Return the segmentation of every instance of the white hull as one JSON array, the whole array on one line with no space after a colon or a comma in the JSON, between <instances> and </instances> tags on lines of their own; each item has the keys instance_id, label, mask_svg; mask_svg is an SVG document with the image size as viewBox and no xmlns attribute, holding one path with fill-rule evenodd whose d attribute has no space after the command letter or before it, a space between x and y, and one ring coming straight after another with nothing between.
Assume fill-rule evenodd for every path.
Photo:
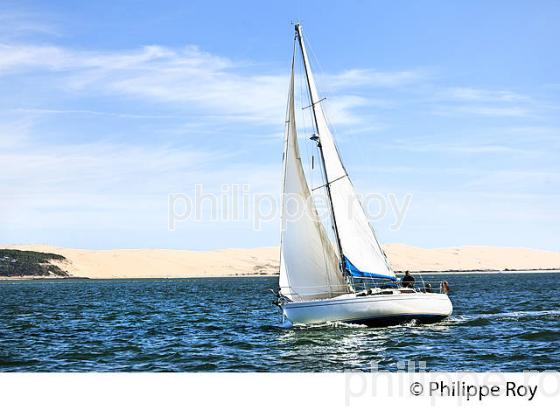
<instances>
[{"instance_id":1,"label":"white hull","mask_svg":"<svg viewBox=\"0 0 560 410\"><path fill-rule=\"evenodd\" d=\"M435 322L451 315L452 311L452 304L447 294L427 293L401 293L395 290L394 294L376 294L365 296L358 296L354 294L345 295L334 298L301 302L288 302L281 306L285 319L294 324L314 324L339 321L372 325L388 325L415 319L421 322Z\"/></svg>"}]
</instances>

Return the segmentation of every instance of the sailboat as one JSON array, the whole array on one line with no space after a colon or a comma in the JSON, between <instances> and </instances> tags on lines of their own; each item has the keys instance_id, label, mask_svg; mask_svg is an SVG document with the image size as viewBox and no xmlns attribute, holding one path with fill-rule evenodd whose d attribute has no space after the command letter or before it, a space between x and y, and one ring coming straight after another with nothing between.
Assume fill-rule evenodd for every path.
<instances>
[{"instance_id":1,"label":"sailboat","mask_svg":"<svg viewBox=\"0 0 560 410\"><path fill-rule=\"evenodd\" d=\"M279 288L276 303L281 310L286 325L304 325L334 322L358 323L372 326L398 324L406 321L433 322L444 319L452 313L452 306L445 287L433 291L429 288L420 289L398 280L369 222L341 158L328 124L310 65L301 26L296 23L286 117L283 164L283 190ZM303 61L306 89L311 104L303 109L311 110L314 133L309 138L317 148L322 177L322 186L311 188L307 180L298 144L294 90L294 64L299 53ZM318 188L324 189L329 216L327 224L320 216L311 192Z\"/></svg>"}]
</instances>

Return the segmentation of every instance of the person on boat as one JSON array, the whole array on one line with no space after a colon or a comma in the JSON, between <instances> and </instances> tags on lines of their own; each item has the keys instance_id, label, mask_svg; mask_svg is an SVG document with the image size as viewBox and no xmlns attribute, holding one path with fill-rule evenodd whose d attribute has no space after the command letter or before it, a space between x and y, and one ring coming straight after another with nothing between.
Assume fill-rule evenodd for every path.
<instances>
[{"instance_id":1,"label":"person on boat","mask_svg":"<svg viewBox=\"0 0 560 410\"><path fill-rule=\"evenodd\" d=\"M429 283L426 284L424 289L425 293L432 293L432 285Z\"/></svg>"},{"instance_id":2,"label":"person on boat","mask_svg":"<svg viewBox=\"0 0 560 410\"><path fill-rule=\"evenodd\" d=\"M403 287L408 288L412 288L414 285L415 280L413 276L412 275L411 276L409 271L405 271L405 276L402 278L401 283Z\"/></svg>"}]
</instances>

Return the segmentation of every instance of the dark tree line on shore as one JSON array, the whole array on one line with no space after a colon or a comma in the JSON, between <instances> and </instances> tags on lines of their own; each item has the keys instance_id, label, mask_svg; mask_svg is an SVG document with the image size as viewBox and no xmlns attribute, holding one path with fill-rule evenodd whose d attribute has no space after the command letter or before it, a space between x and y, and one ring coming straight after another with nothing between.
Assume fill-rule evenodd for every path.
<instances>
[{"instance_id":1,"label":"dark tree line on shore","mask_svg":"<svg viewBox=\"0 0 560 410\"><path fill-rule=\"evenodd\" d=\"M64 261L65 259L62 255L30 251L24 251L8 249L0 249L0 276L8 277L29 276L46 276L69 277L68 273L51 263L53 260Z\"/></svg>"}]
</instances>

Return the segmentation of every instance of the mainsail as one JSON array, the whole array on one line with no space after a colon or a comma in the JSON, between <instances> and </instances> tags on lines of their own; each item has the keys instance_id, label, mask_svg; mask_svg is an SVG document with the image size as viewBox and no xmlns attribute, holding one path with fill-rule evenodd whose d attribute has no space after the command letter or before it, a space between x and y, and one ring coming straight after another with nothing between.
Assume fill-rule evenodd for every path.
<instances>
[{"instance_id":1,"label":"mainsail","mask_svg":"<svg viewBox=\"0 0 560 410\"><path fill-rule=\"evenodd\" d=\"M311 70L300 26L296 24L296 30L302 54L309 90L310 100L324 163L326 178L325 182L330 190L333 217L338 241L343 258L343 262L347 272L353 276L396 279L395 275L388 263L386 257L375 236L373 229L370 225L354 188L343 165L333 137L328 126L317 90L313 74Z\"/></svg>"},{"instance_id":2,"label":"mainsail","mask_svg":"<svg viewBox=\"0 0 560 410\"><path fill-rule=\"evenodd\" d=\"M283 193L282 200L282 230L280 264L280 276L279 283L282 294L293 300L307 300L331 297L347 292L346 283L339 268L338 257L326 233L318 215L306 181L298 146L295 118L294 97L294 60L292 60L292 67L287 110L285 136Z\"/></svg>"}]
</instances>

